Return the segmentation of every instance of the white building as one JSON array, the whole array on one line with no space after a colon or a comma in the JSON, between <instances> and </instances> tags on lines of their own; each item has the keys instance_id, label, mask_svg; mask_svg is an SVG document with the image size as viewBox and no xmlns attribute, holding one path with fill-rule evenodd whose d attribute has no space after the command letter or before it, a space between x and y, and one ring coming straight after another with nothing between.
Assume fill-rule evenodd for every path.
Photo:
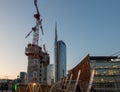
<instances>
[{"instance_id":1,"label":"white building","mask_svg":"<svg viewBox=\"0 0 120 92\"><path fill-rule=\"evenodd\" d=\"M54 72L53 71L54 67L53 69L53 64L49 64L47 68L47 84L50 85L53 83L54 79L54 73L53 75Z\"/></svg>"}]
</instances>

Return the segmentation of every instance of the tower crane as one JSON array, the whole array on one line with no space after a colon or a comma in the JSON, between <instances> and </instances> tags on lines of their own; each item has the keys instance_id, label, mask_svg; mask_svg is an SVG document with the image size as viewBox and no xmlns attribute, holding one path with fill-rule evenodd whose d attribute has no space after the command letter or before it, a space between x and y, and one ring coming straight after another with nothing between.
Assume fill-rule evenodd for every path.
<instances>
[{"instance_id":1,"label":"tower crane","mask_svg":"<svg viewBox=\"0 0 120 92\"><path fill-rule=\"evenodd\" d=\"M31 42L35 45L38 45L39 39L39 26L42 32L42 36L44 34L42 26L42 18L41 20L40 15L37 4L37 0L34 0L34 4L36 8L37 13L33 15L35 16L34 17L36 20L36 24L33 28L32 26L32 30L26 35L25 40L33 31L33 42Z\"/></svg>"}]
</instances>

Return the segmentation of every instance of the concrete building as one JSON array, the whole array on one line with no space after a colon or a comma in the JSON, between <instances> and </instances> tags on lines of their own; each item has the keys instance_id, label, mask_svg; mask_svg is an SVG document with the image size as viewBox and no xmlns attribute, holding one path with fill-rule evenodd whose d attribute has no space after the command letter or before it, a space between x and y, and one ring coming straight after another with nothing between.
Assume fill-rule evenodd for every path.
<instances>
[{"instance_id":1,"label":"concrete building","mask_svg":"<svg viewBox=\"0 0 120 92\"><path fill-rule=\"evenodd\" d=\"M54 82L54 77L53 73L54 75L53 70L53 64L49 64L47 68L47 83L48 85L52 85Z\"/></svg>"},{"instance_id":2,"label":"concrete building","mask_svg":"<svg viewBox=\"0 0 120 92\"><path fill-rule=\"evenodd\" d=\"M38 82L42 84L46 84L47 82L47 67L49 63L49 54L46 52L42 50L42 48L36 45L32 44L28 44L28 45L25 50L25 53L28 57L28 62L27 75L28 83L31 82ZM38 56L36 59L35 54L39 55Z\"/></svg>"},{"instance_id":3,"label":"concrete building","mask_svg":"<svg viewBox=\"0 0 120 92\"><path fill-rule=\"evenodd\" d=\"M21 83L26 83L27 81L27 73L25 72L20 72L20 77Z\"/></svg>"},{"instance_id":4,"label":"concrete building","mask_svg":"<svg viewBox=\"0 0 120 92\"><path fill-rule=\"evenodd\" d=\"M54 50L54 78L55 76L54 81L57 82L62 78L62 77L66 75L66 46L64 42L62 41L58 41L57 30L57 26L56 24L55 31L55 37Z\"/></svg>"}]
</instances>

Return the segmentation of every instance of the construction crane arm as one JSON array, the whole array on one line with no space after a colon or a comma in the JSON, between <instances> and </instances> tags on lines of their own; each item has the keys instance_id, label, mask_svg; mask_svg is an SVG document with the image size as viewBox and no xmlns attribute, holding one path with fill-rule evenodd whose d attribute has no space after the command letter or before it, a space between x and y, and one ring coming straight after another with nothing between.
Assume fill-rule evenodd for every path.
<instances>
[{"instance_id":1,"label":"construction crane arm","mask_svg":"<svg viewBox=\"0 0 120 92\"><path fill-rule=\"evenodd\" d=\"M32 30L26 35L25 39L31 34L33 30Z\"/></svg>"},{"instance_id":2,"label":"construction crane arm","mask_svg":"<svg viewBox=\"0 0 120 92\"><path fill-rule=\"evenodd\" d=\"M45 44L43 44L43 48L45 52L46 53L47 53L46 49Z\"/></svg>"},{"instance_id":3,"label":"construction crane arm","mask_svg":"<svg viewBox=\"0 0 120 92\"><path fill-rule=\"evenodd\" d=\"M40 15L39 10L37 4L37 0L34 0L34 4L36 8L37 12L37 14L34 14L34 16L36 19L38 23L39 26L40 24L40 28L42 32L42 35L44 35L43 29L42 26L42 19L40 19Z\"/></svg>"},{"instance_id":4,"label":"construction crane arm","mask_svg":"<svg viewBox=\"0 0 120 92\"><path fill-rule=\"evenodd\" d=\"M41 32L42 30L42 35L44 35L44 32L42 26L41 22L42 24L42 19L41 19L39 24L40 26Z\"/></svg>"},{"instance_id":5,"label":"construction crane arm","mask_svg":"<svg viewBox=\"0 0 120 92\"><path fill-rule=\"evenodd\" d=\"M34 0L34 4L36 8L37 12L38 13L33 16L38 20L40 20L40 15L37 4L37 0Z\"/></svg>"},{"instance_id":6,"label":"construction crane arm","mask_svg":"<svg viewBox=\"0 0 120 92\"><path fill-rule=\"evenodd\" d=\"M37 0L34 0L34 4L36 8L38 15L39 13L39 12L37 4Z\"/></svg>"},{"instance_id":7,"label":"construction crane arm","mask_svg":"<svg viewBox=\"0 0 120 92\"><path fill-rule=\"evenodd\" d=\"M43 35L44 35L43 29L41 25L40 27Z\"/></svg>"}]
</instances>

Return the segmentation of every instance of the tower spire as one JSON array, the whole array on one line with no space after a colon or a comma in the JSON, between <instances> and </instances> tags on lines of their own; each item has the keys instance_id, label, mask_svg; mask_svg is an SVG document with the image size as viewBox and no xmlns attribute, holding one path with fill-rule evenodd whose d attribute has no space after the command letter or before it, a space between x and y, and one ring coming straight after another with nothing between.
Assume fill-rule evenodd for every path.
<instances>
[{"instance_id":1,"label":"tower spire","mask_svg":"<svg viewBox=\"0 0 120 92\"><path fill-rule=\"evenodd\" d=\"M58 37L57 34L57 21L55 24L55 36L54 49L54 66L55 64L54 71L55 69L54 73L55 71L54 75L55 73L54 77L55 75L55 79L54 79L56 83L58 79L58 72L57 74L58 70L58 53L57 55L58 50L57 47L58 49L57 44Z\"/></svg>"},{"instance_id":2,"label":"tower spire","mask_svg":"<svg viewBox=\"0 0 120 92\"><path fill-rule=\"evenodd\" d=\"M55 24L55 41L56 43L58 39L57 32L57 21Z\"/></svg>"}]
</instances>

